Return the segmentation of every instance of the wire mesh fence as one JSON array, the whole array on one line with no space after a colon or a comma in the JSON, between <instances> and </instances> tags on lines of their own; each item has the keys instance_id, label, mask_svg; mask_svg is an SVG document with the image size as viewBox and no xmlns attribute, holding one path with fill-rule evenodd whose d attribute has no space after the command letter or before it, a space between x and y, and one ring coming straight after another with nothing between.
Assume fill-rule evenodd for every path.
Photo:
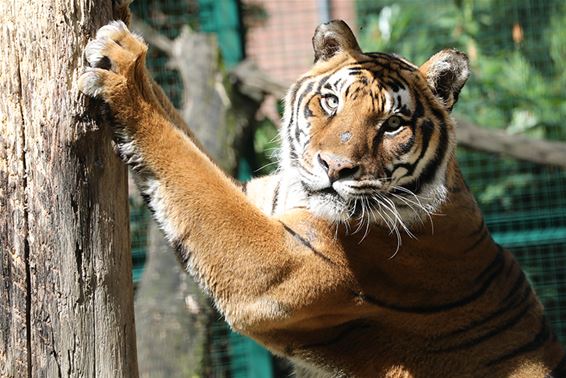
<instances>
[{"instance_id":1,"label":"wire mesh fence","mask_svg":"<svg viewBox=\"0 0 566 378\"><path fill-rule=\"evenodd\" d=\"M184 24L208 32L217 33L226 67L232 67L245 57L254 60L258 66L279 82L290 83L312 64L311 37L317 24L331 18L343 18L351 26L365 51L397 52L415 63L421 63L437 51L447 47L455 47L467 53L471 59L472 75L460 98L454 114L482 127L500 129L534 138L566 141L566 73L562 65L566 58L566 6L563 1L499 0L425 0L357 0L300 1L296 0L233 0L211 1L136 0L132 5L134 14L170 38L176 37ZM457 156L465 177L486 217L486 221L496 241L511 249L523 267L545 306L546 312L562 342L566 343L566 182L566 173L561 169L460 148ZM246 348L234 341L221 323L216 323L213 333L220 343L210 351L212 364L219 366L213 376L261 376L237 366L238 353ZM277 117L281 110L277 99L264 102L255 134L256 157L253 172L270 159L267 149L277 126ZM167 56L151 47L147 62L155 78L176 105L180 103L183 90L178 75L167 67ZM145 212L132 205L132 247L138 267L135 274L140 274L145 242L143 224L148 218Z\"/></svg>"}]
</instances>

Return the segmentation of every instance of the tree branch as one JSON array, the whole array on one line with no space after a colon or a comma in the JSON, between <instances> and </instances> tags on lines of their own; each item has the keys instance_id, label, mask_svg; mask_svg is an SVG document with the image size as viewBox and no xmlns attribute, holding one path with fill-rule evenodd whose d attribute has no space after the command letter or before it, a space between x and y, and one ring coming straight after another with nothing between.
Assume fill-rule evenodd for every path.
<instances>
[{"instance_id":1,"label":"tree branch","mask_svg":"<svg viewBox=\"0 0 566 378\"><path fill-rule=\"evenodd\" d=\"M541 164L559 166L557 167L566 168L566 143L546 140L539 140L520 135L513 135L501 130L488 129L479 127L461 117L457 117L457 136L459 144L466 147L477 150L492 153L501 153L517 159Z\"/></svg>"},{"instance_id":2,"label":"tree branch","mask_svg":"<svg viewBox=\"0 0 566 378\"><path fill-rule=\"evenodd\" d=\"M167 37L160 33L154 29L149 25L138 18L132 15L131 25L132 29L140 33L149 44L161 50L168 55L173 55L173 42Z\"/></svg>"}]
</instances>

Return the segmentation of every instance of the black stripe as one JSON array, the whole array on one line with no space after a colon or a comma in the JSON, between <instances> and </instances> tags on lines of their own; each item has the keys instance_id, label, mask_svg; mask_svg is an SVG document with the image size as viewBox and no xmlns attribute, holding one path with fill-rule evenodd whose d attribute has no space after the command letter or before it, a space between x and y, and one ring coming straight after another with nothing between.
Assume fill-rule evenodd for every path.
<instances>
[{"instance_id":1,"label":"black stripe","mask_svg":"<svg viewBox=\"0 0 566 378\"><path fill-rule=\"evenodd\" d=\"M333 265L338 265L335 263L329 258L314 248L311 243L292 229L284 223L280 221L280 222L286 231L299 241L305 246L310 249L313 253L327 262Z\"/></svg>"},{"instance_id":2,"label":"black stripe","mask_svg":"<svg viewBox=\"0 0 566 378\"><path fill-rule=\"evenodd\" d=\"M436 104L434 104L429 101L427 101L430 109L435 117L438 121L443 122L445 119L445 113L441 111L442 110L434 105Z\"/></svg>"},{"instance_id":3,"label":"black stripe","mask_svg":"<svg viewBox=\"0 0 566 378\"><path fill-rule=\"evenodd\" d=\"M272 202L271 215L273 215L275 211L278 201L280 186L281 181L278 181L275 187Z\"/></svg>"},{"instance_id":4,"label":"black stripe","mask_svg":"<svg viewBox=\"0 0 566 378\"><path fill-rule=\"evenodd\" d=\"M409 108L408 108L406 104L403 104L400 110L400 113L406 117L411 117L412 119L412 113Z\"/></svg>"},{"instance_id":5,"label":"black stripe","mask_svg":"<svg viewBox=\"0 0 566 378\"><path fill-rule=\"evenodd\" d=\"M442 121L437 127L440 134L439 137L439 141L433 159L430 160L423 170L419 176L419 182L420 186L429 183L434 177L440 164L445 157L446 152L448 148L448 132L445 125Z\"/></svg>"},{"instance_id":6,"label":"black stripe","mask_svg":"<svg viewBox=\"0 0 566 378\"><path fill-rule=\"evenodd\" d=\"M484 324L506 313L510 310L522 305L527 300L528 300L532 292L529 285L524 286L520 293L517 296L517 285L514 285L510 290L508 295L503 300L500 304L504 305L483 318L473 321L460 328L448 333L440 336L442 338L450 338L468 331ZM525 284L524 275L521 271L519 278L523 278L520 283Z\"/></svg>"},{"instance_id":7,"label":"black stripe","mask_svg":"<svg viewBox=\"0 0 566 378\"><path fill-rule=\"evenodd\" d=\"M295 167L298 166L298 155L292 143L291 142L289 148L290 148L289 152L289 156L291 161L290 164Z\"/></svg>"},{"instance_id":8,"label":"black stripe","mask_svg":"<svg viewBox=\"0 0 566 378\"><path fill-rule=\"evenodd\" d=\"M414 96L415 104L415 108L411 121L413 125L416 125L417 120L421 118L424 114L424 107L422 103L422 102L418 96Z\"/></svg>"},{"instance_id":9,"label":"black stripe","mask_svg":"<svg viewBox=\"0 0 566 378\"><path fill-rule=\"evenodd\" d=\"M467 236L469 237L473 237L481 233L484 229L485 225L485 221L483 217L482 216L482 221L481 221L479 226L473 231Z\"/></svg>"},{"instance_id":10,"label":"black stripe","mask_svg":"<svg viewBox=\"0 0 566 378\"><path fill-rule=\"evenodd\" d=\"M505 353L497 358L487 362L486 366L492 366L526 353L531 352L536 350L546 343L552 334L550 330L545 317L542 317L540 330L534 337L531 341L509 352Z\"/></svg>"},{"instance_id":11,"label":"black stripe","mask_svg":"<svg viewBox=\"0 0 566 378\"><path fill-rule=\"evenodd\" d=\"M393 63L398 64L400 69L406 70L412 72L417 70L415 67L410 65L396 56L391 54L384 53L378 52L372 52L370 53L363 53L366 55L371 57L383 59L386 61L393 61ZM381 60L373 61L373 62L389 69L392 70L392 67Z\"/></svg>"},{"instance_id":12,"label":"black stripe","mask_svg":"<svg viewBox=\"0 0 566 378\"><path fill-rule=\"evenodd\" d=\"M397 151L399 155L403 155L409 152L412 148L415 142L415 140L414 133L406 143L400 144Z\"/></svg>"},{"instance_id":13,"label":"black stripe","mask_svg":"<svg viewBox=\"0 0 566 378\"><path fill-rule=\"evenodd\" d=\"M405 168L408 172L405 174L409 176L413 174L415 169L419 163L424 157L427 151L434 128L434 124L428 119L423 121L421 128L421 149L420 153L418 157L414 163L409 163L395 164L393 172L398 168Z\"/></svg>"},{"instance_id":14,"label":"black stripe","mask_svg":"<svg viewBox=\"0 0 566 378\"><path fill-rule=\"evenodd\" d=\"M295 122L295 111L294 106L297 94L300 89L301 89L304 82L312 78L311 76L306 76L297 81L294 85L292 85L288 103L286 105L290 106L289 112L290 110L290 118L286 126L288 141L290 145L291 150L293 150L293 145L292 141L291 129Z\"/></svg>"},{"instance_id":15,"label":"black stripe","mask_svg":"<svg viewBox=\"0 0 566 378\"><path fill-rule=\"evenodd\" d=\"M307 344L300 347L303 349L308 349L320 347L324 347L338 342L342 339L349 335L353 332L359 330L366 330L372 327L368 323L355 322L348 325L335 336L327 340L315 343Z\"/></svg>"},{"instance_id":16,"label":"black stripe","mask_svg":"<svg viewBox=\"0 0 566 378\"><path fill-rule=\"evenodd\" d=\"M438 121L437 128L440 134L439 137L439 141L433 158L426 164L418 178L417 178L411 183L403 185L403 187L415 193L419 192L421 187L431 181L434 177L441 162L444 158L448 147L448 131L444 119L444 114L437 109L429 102L429 108ZM423 149L419 157L412 167L409 171L408 175L412 175L419 162L428 148L429 140L432 134L432 130L428 130L427 134L423 135ZM429 120L422 124L421 130L425 130L428 128L434 128L434 124ZM424 144L426 141L426 147Z\"/></svg>"},{"instance_id":17,"label":"black stripe","mask_svg":"<svg viewBox=\"0 0 566 378\"><path fill-rule=\"evenodd\" d=\"M365 88L361 87L357 87L351 92L350 93L350 99L355 100L360 96L360 92L362 96L365 95ZM351 88L352 86L348 87Z\"/></svg>"},{"instance_id":18,"label":"black stripe","mask_svg":"<svg viewBox=\"0 0 566 378\"><path fill-rule=\"evenodd\" d=\"M470 247L466 248L463 252L465 254L472 251L477 247L483 242L487 239L486 238L490 236L490 235L489 231L485 228L484 229L480 236Z\"/></svg>"},{"instance_id":19,"label":"black stripe","mask_svg":"<svg viewBox=\"0 0 566 378\"><path fill-rule=\"evenodd\" d=\"M333 74L337 72L338 68L337 70L335 70L323 77L319 79L319 83L317 89L315 90L319 93L321 89L326 83Z\"/></svg>"},{"instance_id":20,"label":"black stripe","mask_svg":"<svg viewBox=\"0 0 566 378\"><path fill-rule=\"evenodd\" d=\"M518 291L520 287L524 286L523 291L528 290L526 291L531 292L531 288L526 279L525 273L519 268L519 274L517 278L513 284L507 295L502 301L502 303L507 303ZM527 285L524 284L527 283Z\"/></svg>"},{"instance_id":21,"label":"black stripe","mask_svg":"<svg viewBox=\"0 0 566 378\"><path fill-rule=\"evenodd\" d=\"M150 204L151 198L149 194L145 193L143 189L141 191L140 189L140 194L144 202L149 210L154 217L155 215L155 210Z\"/></svg>"},{"instance_id":22,"label":"black stripe","mask_svg":"<svg viewBox=\"0 0 566 378\"><path fill-rule=\"evenodd\" d=\"M348 85L348 89L347 87L344 93L344 98L348 98L350 91L350 90L352 87L352 85L350 85L349 87Z\"/></svg>"},{"instance_id":23,"label":"black stripe","mask_svg":"<svg viewBox=\"0 0 566 378\"><path fill-rule=\"evenodd\" d=\"M341 78L334 83L334 87L336 88L338 92L342 92L343 89L345 84L347 83L347 81Z\"/></svg>"},{"instance_id":24,"label":"black stripe","mask_svg":"<svg viewBox=\"0 0 566 378\"><path fill-rule=\"evenodd\" d=\"M446 347L434 350L435 353L442 352L453 352L459 350L473 347L491 338L499 335L505 331L515 326L523 319L525 315L531 308L530 304L527 304L521 311L509 319L497 328L494 329L478 337L473 338L464 342L460 344Z\"/></svg>"},{"instance_id":25,"label":"black stripe","mask_svg":"<svg viewBox=\"0 0 566 378\"><path fill-rule=\"evenodd\" d=\"M190 254L186 248L184 246L181 240L177 239L173 241L172 240L171 245L172 246L175 253L176 257L178 261L184 269L187 269L188 262Z\"/></svg>"},{"instance_id":26,"label":"black stripe","mask_svg":"<svg viewBox=\"0 0 566 378\"><path fill-rule=\"evenodd\" d=\"M371 184L366 184L362 185L350 186L350 188L355 190L358 191L366 190L371 190L372 192L376 190L376 186Z\"/></svg>"},{"instance_id":27,"label":"black stripe","mask_svg":"<svg viewBox=\"0 0 566 378\"><path fill-rule=\"evenodd\" d=\"M401 78L396 77L398 78L392 78L389 80L384 80L383 83L390 89L394 92L399 92L400 89L406 90L406 87ZM399 105L401 102L400 96L399 95L397 101L398 99Z\"/></svg>"},{"instance_id":28,"label":"black stripe","mask_svg":"<svg viewBox=\"0 0 566 378\"><path fill-rule=\"evenodd\" d=\"M348 71L349 75L354 76L356 76L365 75L366 71L367 70L363 67L359 66L355 66L348 69Z\"/></svg>"},{"instance_id":29,"label":"black stripe","mask_svg":"<svg viewBox=\"0 0 566 378\"><path fill-rule=\"evenodd\" d=\"M303 150L306 150L306 148L309 144L311 140L311 137L307 137L302 145Z\"/></svg>"},{"instance_id":30,"label":"black stripe","mask_svg":"<svg viewBox=\"0 0 566 378\"><path fill-rule=\"evenodd\" d=\"M301 93L297 101L297 108L295 109L294 110L296 122L295 133L295 138L298 142L300 133L301 128L299 124L299 110L301 109L301 105L307 95L307 94L311 92L314 84L313 82L310 82L306 87Z\"/></svg>"},{"instance_id":31,"label":"black stripe","mask_svg":"<svg viewBox=\"0 0 566 378\"><path fill-rule=\"evenodd\" d=\"M297 81L296 83L292 85L291 89L291 93L290 97L291 105L293 104L296 98L297 93L305 81L306 81L312 78L312 76L306 76Z\"/></svg>"},{"instance_id":32,"label":"black stripe","mask_svg":"<svg viewBox=\"0 0 566 378\"><path fill-rule=\"evenodd\" d=\"M314 114L311 109L310 110L309 104L306 104L304 110L304 112L303 116L307 119L313 116Z\"/></svg>"},{"instance_id":33,"label":"black stripe","mask_svg":"<svg viewBox=\"0 0 566 378\"><path fill-rule=\"evenodd\" d=\"M504 252L502 247L498 245L497 244L498 250L495 256L492 261L475 279L476 283L479 283L484 281L486 276L496 267L502 267L503 264L505 259L504 258Z\"/></svg>"},{"instance_id":34,"label":"black stripe","mask_svg":"<svg viewBox=\"0 0 566 378\"><path fill-rule=\"evenodd\" d=\"M247 192L247 187L249 182L247 181L242 183L241 184L241 189L244 194L248 193Z\"/></svg>"},{"instance_id":35,"label":"black stripe","mask_svg":"<svg viewBox=\"0 0 566 378\"><path fill-rule=\"evenodd\" d=\"M434 127L434 126L430 120L425 120L421 128L421 149L420 153L418 157L414 163L403 163L395 164L392 172L390 173L392 174L399 168L403 168L407 170L406 176L411 176L414 172L415 169L426 153ZM382 127L379 131L374 140L374 144L379 143L382 137L384 130ZM402 185L405 188L410 189L406 186L411 185L415 182L420 180L420 178L416 178L416 180L408 184ZM396 192L395 190L392 192Z\"/></svg>"},{"instance_id":36,"label":"black stripe","mask_svg":"<svg viewBox=\"0 0 566 378\"><path fill-rule=\"evenodd\" d=\"M456 308L464 306L471 303L483 295L491 285L496 278L500 275L504 267L503 261L504 260L499 252L494 260L478 277L477 282L480 277L487 276L484 280L479 289L465 297L453 302L431 306L405 306L386 302L377 298L361 293L353 293L355 296L371 304L399 312L422 314L429 314L447 311ZM491 274L486 275L492 270Z\"/></svg>"},{"instance_id":37,"label":"black stripe","mask_svg":"<svg viewBox=\"0 0 566 378\"><path fill-rule=\"evenodd\" d=\"M301 187L302 190L309 195L311 195L316 192L312 190L301 180L299 183Z\"/></svg>"}]
</instances>

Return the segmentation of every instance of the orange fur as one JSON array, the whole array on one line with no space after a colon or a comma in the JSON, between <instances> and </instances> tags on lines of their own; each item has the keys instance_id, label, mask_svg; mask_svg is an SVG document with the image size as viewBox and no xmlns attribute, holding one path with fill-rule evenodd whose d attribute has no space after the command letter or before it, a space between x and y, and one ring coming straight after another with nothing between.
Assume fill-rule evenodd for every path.
<instances>
[{"instance_id":1,"label":"orange fur","mask_svg":"<svg viewBox=\"0 0 566 378\"><path fill-rule=\"evenodd\" d=\"M277 175L250 182L247 187L248 196L217 168L189 137L174 126L180 118L156 90L145 68L145 45L116 22L100 32L87 58L96 68L98 55L108 56L112 69L89 68L78 82L82 92L103 98L109 105L117 124L116 138L122 157L131 165L157 219L185 265L211 295L233 329L253 337L275 353L289 357L300 366L306 366L312 376L355 377L545 377L564 357L564 351L547 329L542 316L542 308L510 252L502 251L488 235L480 211L462 179L453 153L454 129L448 114L458 95L452 90L440 101L428 68L437 66L432 62L415 71L401 71L405 61L387 57L373 58L362 53L341 24L331 24L315 42L320 60L305 77L316 78L363 60L386 61L390 71L383 74L400 76L423 100L425 116L443 118L448 136L443 178L446 194L432 216L433 232L428 221L410 223L414 239L403 233L401 247L383 222L368 222L366 235L351 232L309 208L309 197L277 201L277 187L286 182ZM300 159L308 167L321 150L341 158L331 163L340 165L346 160L359 171L359 176L381 176L397 155L399 146L414 137L423 141L422 131L406 129L387 138L375 151L372 146L379 129L372 129L374 124L383 125L385 115L376 112L368 100L381 82L359 86L360 95L334 116L326 117L319 94L310 98L312 139ZM442 133L431 135L430 146L441 144ZM354 218L342 222L354 228ZM504 311L501 306L517 303ZM288 98L288 107L293 96L293 88ZM431 107L439 114L431 116ZM339 138L346 131L350 137Z\"/></svg>"}]
</instances>

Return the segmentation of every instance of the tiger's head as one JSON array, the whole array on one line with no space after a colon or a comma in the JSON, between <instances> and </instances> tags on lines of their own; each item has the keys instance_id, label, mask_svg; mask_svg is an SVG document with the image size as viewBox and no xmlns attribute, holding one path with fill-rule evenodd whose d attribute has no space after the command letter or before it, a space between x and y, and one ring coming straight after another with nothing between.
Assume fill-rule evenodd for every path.
<instances>
[{"instance_id":1,"label":"tiger's head","mask_svg":"<svg viewBox=\"0 0 566 378\"><path fill-rule=\"evenodd\" d=\"M382 222L388 225L406 225L428 213L436 211L446 198L446 181L447 163L454 153L455 145L454 125L450 113L469 74L468 58L457 50L443 50L419 67L396 55L362 52L351 30L343 21L332 21L318 27L313 38L315 65L291 87L286 98L286 108L282 130L282 149L281 166L284 171L293 173L308 201L308 207L314 212L330 220L343 222L358 217L370 222Z\"/></svg>"}]
</instances>

